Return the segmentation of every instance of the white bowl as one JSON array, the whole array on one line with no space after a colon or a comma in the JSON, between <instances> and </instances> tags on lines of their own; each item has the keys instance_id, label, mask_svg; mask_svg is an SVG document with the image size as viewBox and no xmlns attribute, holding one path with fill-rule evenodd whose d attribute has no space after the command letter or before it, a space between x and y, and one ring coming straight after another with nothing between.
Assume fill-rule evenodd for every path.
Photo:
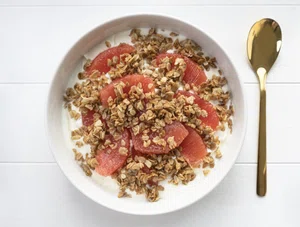
<instances>
[{"instance_id":1,"label":"white bowl","mask_svg":"<svg viewBox=\"0 0 300 227\"><path fill-rule=\"evenodd\" d=\"M237 157L241 149L246 129L246 106L242 83L231 61L222 48L212 39L199 29L189 24L177 19L168 16L143 14L123 17L108 22L99 26L82 37L68 52L60 64L52 81L48 96L47 113L47 129L50 147L58 164L64 173L74 186L89 198L102 205L114 210L126 213L142 215L150 215L166 213L183 208L201 199L219 184L229 171L234 164ZM233 132L227 139L222 149L223 156L212 171L207 177L196 177L196 179L185 186L176 186L168 188L164 193L159 201L154 203L149 203L142 196L142 199L128 198L118 199L116 193L112 193L85 175L78 165L74 160L72 152L68 147L64 134L62 118L63 104L63 96L70 78L82 56L99 43L103 41L111 35L121 31L130 29L135 27L151 27L167 29L182 34L198 43L209 55L217 58L218 64L223 71L228 81L229 86L232 93L232 99L235 110Z\"/></svg>"}]
</instances>

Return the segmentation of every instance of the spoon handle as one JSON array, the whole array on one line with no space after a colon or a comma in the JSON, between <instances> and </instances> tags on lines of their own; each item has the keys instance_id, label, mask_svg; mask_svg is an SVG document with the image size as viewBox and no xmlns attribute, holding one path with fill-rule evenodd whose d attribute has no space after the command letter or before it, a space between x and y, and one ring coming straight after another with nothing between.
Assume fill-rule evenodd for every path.
<instances>
[{"instance_id":1,"label":"spoon handle","mask_svg":"<svg viewBox=\"0 0 300 227\"><path fill-rule=\"evenodd\" d=\"M266 78L267 74L264 70L264 72L258 72L258 74L260 85L260 107L259 124L259 128L258 149L258 156L257 177L257 195L261 196L265 196L266 195L267 187L267 176L266 155L266 150L267 152L266 143Z\"/></svg>"}]
</instances>

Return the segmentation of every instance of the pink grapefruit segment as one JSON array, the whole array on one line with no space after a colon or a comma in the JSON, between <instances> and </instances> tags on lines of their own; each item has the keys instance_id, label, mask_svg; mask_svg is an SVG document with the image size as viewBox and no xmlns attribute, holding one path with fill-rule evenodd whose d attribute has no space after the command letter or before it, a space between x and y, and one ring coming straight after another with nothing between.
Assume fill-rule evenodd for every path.
<instances>
[{"instance_id":1,"label":"pink grapefruit segment","mask_svg":"<svg viewBox=\"0 0 300 227\"><path fill-rule=\"evenodd\" d=\"M91 63L91 65L87 68L86 72L89 76L94 70L98 70L101 73L106 73L110 71L110 67L107 65L107 61L108 59L112 59L115 56L120 57L120 55L133 52L136 49L132 46L124 43L121 43L121 44L115 47L110 48L98 54Z\"/></svg>"},{"instance_id":2,"label":"pink grapefruit segment","mask_svg":"<svg viewBox=\"0 0 300 227\"><path fill-rule=\"evenodd\" d=\"M142 133L135 135L131 132L132 138L132 142L135 149L136 150L142 153L147 154L160 154L167 153L171 150L167 144L164 148L164 146L159 145L155 144L152 141L150 145L151 146L145 147L143 146ZM173 122L172 124L168 125L165 126L165 134L164 139L167 141L168 138L173 136L177 146L179 146L184 139L188 134L188 132L183 125L179 122ZM158 133L154 132L152 132L148 134L149 138L151 141L154 137L158 136Z\"/></svg>"},{"instance_id":3,"label":"pink grapefruit segment","mask_svg":"<svg viewBox=\"0 0 300 227\"><path fill-rule=\"evenodd\" d=\"M201 85L201 84L207 80L207 78L204 71L202 70L200 66L190 59L186 57L184 57L184 59L186 63L186 68L185 73L183 79L184 82L188 84L193 84L197 86Z\"/></svg>"},{"instance_id":4,"label":"pink grapefruit segment","mask_svg":"<svg viewBox=\"0 0 300 227\"><path fill-rule=\"evenodd\" d=\"M94 118L93 116L95 112L93 110L89 110L85 113L82 113L82 122L84 126L89 126L93 124L94 122Z\"/></svg>"},{"instance_id":5,"label":"pink grapefruit segment","mask_svg":"<svg viewBox=\"0 0 300 227\"><path fill-rule=\"evenodd\" d=\"M193 129L191 127L185 126L185 127L189 133L187 137L185 138L181 144L182 149L181 153L185 159L191 166L196 167L200 164L202 160L207 154L207 150L205 145L200 135Z\"/></svg>"},{"instance_id":6,"label":"pink grapefruit segment","mask_svg":"<svg viewBox=\"0 0 300 227\"><path fill-rule=\"evenodd\" d=\"M219 124L219 118L216 111L211 103L200 98L199 96L187 91L178 91L177 95L183 95L187 97L193 96L195 99L194 98L194 103L198 105L199 107L207 112L208 116L206 117L199 117L199 118L203 123L204 124L211 127L213 130L217 130L216 129Z\"/></svg>"},{"instance_id":7,"label":"pink grapefruit segment","mask_svg":"<svg viewBox=\"0 0 300 227\"><path fill-rule=\"evenodd\" d=\"M131 155L133 159L137 156L143 156L146 154L144 154L139 151L137 151L132 145L131 150Z\"/></svg>"},{"instance_id":8,"label":"pink grapefruit segment","mask_svg":"<svg viewBox=\"0 0 300 227\"><path fill-rule=\"evenodd\" d=\"M140 83L141 83L144 93L146 93L154 91L154 84L153 80L149 77L145 77L144 75L134 74L130 75L128 75L122 78L114 80L113 82L101 89L100 94L100 98L101 102L104 107L108 107L108 98L111 97L115 100L116 96L114 89L117 83L123 82L126 86L123 88L123 92L128 94L132 86L136 86Z\"/></svg>"},{"instance_id":9,"label":"pink grapefruit segment","mask_svg":"<svg viewBox=\"0 0 300 227\"><path fill-rule=\"evenodd\" d=\"M127 155L123 155L119 153L119 147L124 147L128 149L129 152L130 144L130 134L127 129L122 133L122 138L117 141L115 141L113 137L111 135L107 135L105 139L110 139L112 142L117 144L117 147L113 149L109 147L103 150L99 150L97 153L96 158L99 164L96 168L97 173L98 173L103 176L108 176L112 175L112 174L123 166L127 159ZM126 145L122 146L121 141L124 140Z\"/></svg>"},{"instance_id":10,"label":"pink grapefruit segment","mask_svg":"<svg viewBox=\"0 0 300 227\"><path fill-rule=\"evenodd\" d=\"M183 58L186 64L186 69L183 78L183 80L185 83L192 84L192 83L197 86L201 85L201 84L207 80L207 78L204 71L203 71L199 65L190 59L186 57L179 54L163 53L165 54L159 54L156 58L157 64L160 64L164 58L168 57L169 58L172 60L172 65L173 67L176 59L177 58Z\"/></svg>"}]
</instances>

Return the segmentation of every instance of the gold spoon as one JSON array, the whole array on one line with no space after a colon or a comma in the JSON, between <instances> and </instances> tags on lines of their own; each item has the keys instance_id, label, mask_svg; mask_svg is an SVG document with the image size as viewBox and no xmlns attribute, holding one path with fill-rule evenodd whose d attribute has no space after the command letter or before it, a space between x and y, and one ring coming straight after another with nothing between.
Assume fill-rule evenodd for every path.
<instances>
[{"instance_id":1,"label":"gold spoon","mask_svg":"<svg viewBox=\"0 0 300 227\"><path fill-rule=\"evenodd\" d=\"M267 179L266 152L266 82L267 74L276 60L280 50L282 42L282 36L281 29L278 23L271 19L266 18L259 21L254 24L250 30L249 35L248 33L247 48L248 58L251 64L253 69L257 75L259 80L260 88L260 106L259 127L258 150L257 182L257 194L260 196L265 196L267 189Z\"/></svg>"}]
</instances>

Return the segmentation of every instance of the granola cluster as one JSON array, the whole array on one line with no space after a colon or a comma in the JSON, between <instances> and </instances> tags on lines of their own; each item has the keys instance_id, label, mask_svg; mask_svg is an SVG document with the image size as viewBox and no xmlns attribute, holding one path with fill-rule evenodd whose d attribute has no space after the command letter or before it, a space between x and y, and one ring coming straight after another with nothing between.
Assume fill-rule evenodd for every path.
<instances>
[{"instance_id":1,"label":"granola cluster","mask_svg":"<svg viewBox=\"0 0 300 227\"><path fill-rule=\"evenodd\" d=\"M170 153L161 155L150 155L146 157L142 156L128 157L126 164L114 177L117 181L120 188L119 197L129 196L126 190L129 189L136 192L138 194L145 194L147 199L152 202L159 200L159 191L163 191L165 188L158 183L169 178L168 182L176 185L180 183L185 184L193 180L196 176L193 169L192 169L180 154L179 149L173 149Z\"/></svg>"},{"instance_id":2,"label":"granola cluster","mask_svg":"<svg viewBox=\"0 0 300 227\"><path fill-rule=\"evenodd\" d=\"M202 138L207 148L213 150L203 160L202 164L204 176L209 173L209 168L213 168L215 164L214 157L218 159L222 157L219 147L220 142L213 129L201 123L199 116L207 117L207 112L194 103L194 96L187 97L175 94L178 89L189 91L199 95L202 99L215 102L215 106L220 122L218 129L224 131L227 126L232 131L232 122L233 108L230 104L230 93L222 88L228 83L220 73L199 86L183 84L182 79L186 68L186 64L183 58L173 59L166 57L158 64L155 59L158 54L171 50L191 59L207 71L211 68L217 68L216 59L205 56L200 47L194 41L187 39L180 42L176 34L171 33L169 38L157 33L156 29L150 29L147 35L143 35L139 29L133 29L130 34L132 41L136 50L130 54L124 54L119 57L115 56L107 61L107 65L111 67L109 72L110 78L98 71L94 71L90 76L85 73L85 69L90 66L91 61L87 60L83 72L78 73L78 77L82 82L75 84L73 88L68 88L64 97L65 105L71 118L76 120L93 110L92 122L71 132L71 139L75 141L77 147L80 148L85 145L90 145L90 152L84 156L74 148L75 159L80 165L87 176L91 176L98 164L96 157L98 151L109 147L113 149L117 147L116 141L120 139L123 131L129 129L136 135L142 133L143 146L146 147L153 143L164 147L168 146L171 150L168 154L152 155L133 154L132 150L125 147L125 141L121 141L120 154L128 156L125 165L112 176L117 182L120 188L119 197L129 197L130 195L126 190L134 191L138 194L144 194L150 202L159 200L159 191L165 190L159 183L165 180L176 185L180 183L185 184L193 180L196 176L193 169L183 157L178 146L172 137L165 139L165 126L177 121L185 124L195 129ZM128 93L124 92L125 83L119 81L114 88L116 98L108 98L108 107L102 107L99 98L99 91L116 79L131 74L141 74L152 78L154 83L148 85L149 89L153 86L157 89L153 92L145 93L140 83L136 86L132 86ZM150 138L149 132L155 132L157 136ZM106 46L111 47L110 43L106 41Z\"/></svg>"}]
</instances>

